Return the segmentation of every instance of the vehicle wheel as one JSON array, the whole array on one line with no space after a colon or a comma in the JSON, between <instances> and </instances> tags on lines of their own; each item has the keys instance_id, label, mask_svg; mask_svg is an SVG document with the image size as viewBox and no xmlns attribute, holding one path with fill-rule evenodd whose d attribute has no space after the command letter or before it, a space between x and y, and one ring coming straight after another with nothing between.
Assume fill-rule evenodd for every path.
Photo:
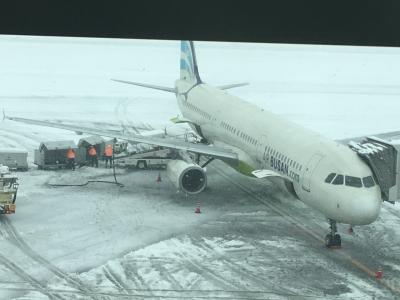
<instances>
[{"instance_id":1,"label":"vehicle wheel","mask_svg":"<svg viewBox=\"0 0 400 300\"><path fill-rule=\"evenodd\" d=\"M339 246L340 248L341 244L341 236L339 234L335 234L334 239L334 244L335 246Z\"/></svg>"},{"instance_id":2,"label":"vehicle wheel","mask_svg":"<svg viewBox=\"0 0 400 300\"><path fill-rule=\"evenodd\" d=\"M327 247L331 247L333 245L333 241L331 240L333 240L331 235L329 234L327 234L325 238L325 246Z\"/></svg>"},{"instance_id":3,"label":"vehicle wheel","mask_svg":"<svg viewBox=\"0 0 400 300\"><path fill-rule=\"evenodd\" d=\"M137 168L142 169L146 169L147 167L147 165L145 161L139 161L137 164Z\"/></svg>"}]
</instances>

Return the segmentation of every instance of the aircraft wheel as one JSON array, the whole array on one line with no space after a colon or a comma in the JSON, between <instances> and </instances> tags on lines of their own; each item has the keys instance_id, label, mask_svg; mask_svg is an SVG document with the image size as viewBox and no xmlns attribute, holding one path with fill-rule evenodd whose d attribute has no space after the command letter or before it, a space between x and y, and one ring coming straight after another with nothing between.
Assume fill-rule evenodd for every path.
<instances>
[{"instance_id":1,"label":"aircraft wheel","mask_svg":"<svg viewBox=\"0 0 400 300\"><path fill-rule=\"evenodd\" d=\"M325 243L326 247L330 248L331 247L341 247L341 236L338 234L333 235L329 234L327 234L325 238Z\"/></svg>"},{"instance_id":2,"label":"aircraft wheel","mask_svg":"<svg viewBox=\"0 0 400 300\"><path fill-rule=\"evenodd\" d=\"M341 236L339 234L335 234L334 238L334 242L335 246L336 246L340 247L341 245Z\"/></svg>"},{"instance_id":3,"label":"aircraft wheel","mask_svg":"<svg viewBox=\"0 0 400 300\"><path fill-rule=\"evenodd\" d=\"M327 234L325 238L325 246L327 247L331 247L333 243L333 240L331 234Z\"/></svg>"}]
</instances>

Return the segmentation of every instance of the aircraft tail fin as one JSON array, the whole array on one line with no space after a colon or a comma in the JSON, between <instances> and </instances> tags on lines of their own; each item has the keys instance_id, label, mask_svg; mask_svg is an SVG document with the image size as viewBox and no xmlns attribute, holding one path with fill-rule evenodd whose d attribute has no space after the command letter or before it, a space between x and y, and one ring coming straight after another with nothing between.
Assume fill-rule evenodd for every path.
<instances>
[{"instance_id":1,"label":"aircraft tail fin","mask_svg":"<svg viewBox=\"0 0 400 300\"><path fill-rule=\"evenodd\" d=\"M202 82L199 75L196 57L194 45L193 41L181 41L181 45L180 68L180 79L190 81L194 83L200 83Z\"/></svg>"}]
</instances>

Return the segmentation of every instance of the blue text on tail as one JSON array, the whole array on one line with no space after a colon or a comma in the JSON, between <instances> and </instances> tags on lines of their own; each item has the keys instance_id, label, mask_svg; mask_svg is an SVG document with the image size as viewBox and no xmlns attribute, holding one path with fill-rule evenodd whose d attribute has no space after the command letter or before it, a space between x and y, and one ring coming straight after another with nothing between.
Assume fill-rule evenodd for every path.
<instances>
[{"instance_id":1,"label":"blue text on tail","mask_svg":"<svg viewBox=\"0 0 400 300\"><path fill-rule=\"evenodd\" d=\"M194 46L193 41L181 41L181 46L180 69L180 79L190 81L194 83L200 83L202 82L199 75Z\"/></svg>"}]
</instances>

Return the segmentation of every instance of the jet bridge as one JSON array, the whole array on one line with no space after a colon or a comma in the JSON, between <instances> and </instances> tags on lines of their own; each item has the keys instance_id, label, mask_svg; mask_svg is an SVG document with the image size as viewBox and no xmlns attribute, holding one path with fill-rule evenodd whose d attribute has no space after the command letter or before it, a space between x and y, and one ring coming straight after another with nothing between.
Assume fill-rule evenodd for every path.
<instances>
[{"instance_id":1,"label":"jet bridge","mask_svg":"<svg viewBox=\"0 0 400 300\"><path fill-rule=\"evenodd\" d=\"M349 141L348 146L357 153L369 166L373 172L375 181L380 187L383 200L394 204L396 200L400 199L400 154L400 140L396 141L389 141L376 137L372 136L366 138L360 142Z\"/></svg>"}]
</instances>

